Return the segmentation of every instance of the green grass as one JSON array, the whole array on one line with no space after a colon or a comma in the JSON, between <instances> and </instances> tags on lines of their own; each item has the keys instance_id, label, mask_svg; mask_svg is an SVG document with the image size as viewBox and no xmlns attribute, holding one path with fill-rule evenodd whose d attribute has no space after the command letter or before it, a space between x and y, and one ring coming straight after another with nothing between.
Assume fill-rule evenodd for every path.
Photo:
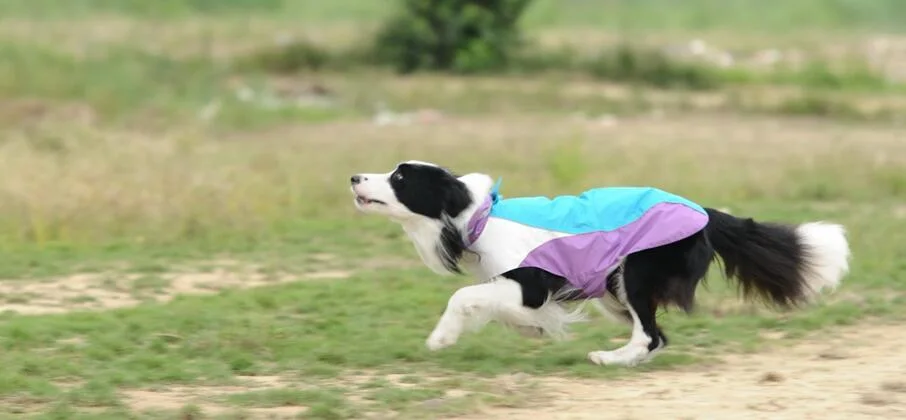
<instances>
[{"instance_id":1,"label":"green grass","mask_svg":"<svg viewBox=\"0 0 906 420\"><path fill-rule=\"evenodd\" d=\"M844 28L902 28L902 20L897 20L906 14L902 4L892 0L872 0L861 2L851 2L831 0L799 0L792 2L777 0L762 1L748 0L727 1L711 0L684 0L681 7L668 0L636 1L576 1L568 2L538 1L528 20L534 25L569 26L592 26L645 31L730 29L734 31L792 31L805 28L835 29Z\"/></svg>"},{"instance_id":2,"label":"green grass","mask_svg":"<svg viewBox=\"0 0 906 420\"><path fill-rule=\"evenodd\" d=\"M622 369L603 369L585 362L585 352L626 331L609 323L578 326L576 340L557 343L530 341L493 325L478 333L464 336L457 346L432 355L422 344L451 290L464 281L432 278L421 269L410 271L380 271L364 277L328 282L304 282L240 292L231 291L208 297L183 297L165 305L143 305L137 308L96 313L74 313L63 316L5 317L0 328L0 363L11 368L0 374L0 399L17 398L45 406L64 404L76 410L94 407L116 409L123 403L113 389L136 389L168 384L228 384L237 376L281 375L291 382L328 384L360 370L408 372L415 375L456 375L484 377L515 372L534 374L554 373L604 378L629 371ZM818 328L851 323L867 316L897 315L903 297L886 302L872 298L869 307L845 301L779 317L764 314L753 317L750 309L744 306L715 318L708 309L690 317L671 314L662 321L674 338L671 350L642 370L655 370L699 360L709 354L708 350L730 346L751 350L758 342L757 330L787 330L792 336ZM226 402L248 407L324 404L333 407L343 402L345 393L321 386L309 389L273 389L229 395ZM402 408L412 402L439 398L440 388L411 391L379 383L367 395L391 409ZM863 271L851 280L848 287L863 290L868 297L876 290L867 279L869 271ZM711 284L705 303L733 296L716 278ZM82 383L67 390L57 384L74 379Z\"/></svg>"},{"instance_id":3,"label":"green grass","mask_svg":"<svg viewBox=\"0 0 906 420\"><path fill-rule=\"evenodd\" d=\"M66 7L51 4L7 2L1 8L41 15L50 10L68 15L92 17L107 12L132 16L123 29L122 21L109 21L111 36L96 30L109 23L54 23L53 31L13 25L0 41L0 60L10 64L0 69L0 93L14 102L0 120L0 126L14 126L39 119L60 106L84 114L83 118L153 130L167 129L172 122L209 129L258 129L296 122L326 122L372 114L378 102L419 106L443 105L445 109L463 113L486 113L514 107L522 110L559 109L569 107L556 97L556 80L585 78L657 89L725 90L741 86L797 86L814 90L817 95L840 91L871 93L901 92L904 88L860 61L840 63L817 54L802 68L781 68L765 72L739 67L726 69L669 57L645 42L622 45L612 38L593 53L532 45L512 62L511 74L551 80L547 91L531 94L515 89L500 96L505 104L486 99L494 92L477 92L445 101L442 95L417 95L385 90L369 81L387 77L389 70L375 65L368 51L370 29L355 31L351 45L334 45L329 38L312 41L276 16L302 16L324 25L344 9L351 20L360 14L378 18L382 15L366 2L342 2L328 5L313 2L175 1L153 4L86 0L68 3ZM656 1L644 4L616 2L597 4L579 2L567 11L554 3L539 1L532 9L558 22L562 13L565 24L582 16L599 16L617 20L622 12L633 22L642 22L664 6ZM646 111L659 106L634 97L618 99L585 98L599 110L628 112ZM815 115L864 113L846 111L846 104L828 110L817 106L790 104L771 108L771 112ZM56 134L39 130L31 134L33 147L64 154L70 146ZM840 2L814 0L799 5L805 9L843 10L857 21L863 17ZM740 2L727 10L718 7L721 16L748 15L750 8L767 9L756 2ZM895 15L890 2L865 2L866 16ZM325 97L310 93L335 74L342 74L340 89L329 89ZM278 26L274 30L246 28L249 24L235 18L248 14ZM530 12L528 36L532 41L544 34L543 25L536 25ZM715 5L708 1L693 1L680 10L691 12ZM890 120L902 110L898 106L878 114ZM157 21L151 10L180 19ZM821 29L817 23L799 22L800 26ZM289 41L273 43L286 34ZM750 111L739 106L734 111Z\"/></svg>"},{"instance_id":4,"label":"green grass","mask_svg":"<svg viewBox=\"0 0 906 420\"><path fill-rule=\"evenodd\" d=\"M259 77L254 74L246 75L245 84L255 95L250 101L239 97L239 86L230 86L227 82L232 73L203 57L178 59L127 48L110 48L85 57L76 57L70 54L21 43L0 43L0 57L13 65L0 69L0 93L8 97L32 101L36 98L61 103L86 103L106 120L151 128L166 126L166 122L175 118L203 123L213 118L216 122L241 127L251 127L288 120L303 121L318 121L336 118L338 112L328 108L297 106L292 102L295 98L285 98L283 103L265 103L267 92L262 89ZM59 141L51 137L44 140L45 149L66 152ZM206 108L216 108L217 112L214 117L208 118L203 117Z\"/></svg>"},{"instance_id":5,"label":"green grass","mask_svg":"<svg viewBox=\"0 0 906 420\"><path fill-rule=\"evenodd\" d=\"M898 0L867 0L858 2L835 0L798 0L794 2L779 0L740 0L728 2L716 0L685 0L680 8L669 0L628 1L624 0L583 1L536 0L528 13L526 25L532 27L589 27L608 30L616 29L645 31L730 29L734 31L771 32L780 31L853 29L902 30L906 10ZM303 22L372 22L388 15L394 9L390 1L337 0L329 2L311 0L169 0L150 3L139 0L73 0L63 4L50 0L8 0L0 8L0 14L7 16L42 18L83 18L101 14L118 14L147 18L182 18L190 16L211 16L252 14L278 16Z\"/></svg>"},{"instance_id":6,"label":"green grass","mask_svg":"<svg viewBox=\"0 0 906 420\"><path fill-rule=\"evenodd\" d=\"M623 113L645 111L661 106L634 95L620 98L599 97L569 98L570 103L562 103L557 80L585 79L638 86L648 91L666 89L696 90L769 89L772 85L808 88L817 95L845 91L865 94L902 92L903 87L857 61L843 66L816 58L810 64L798 69L781 68L767 72L738 67L723 69L713 65L676 59L649 47L617 45L590 55L556 50L533 49L530 54L517 58L505 81L532 76L548 83L534 92L507 88L508 83L452 96L391 90L367 81L392 77L389 70L375 65L366 53L355 50L336 50L306 42L295 42L285 46L264 46L227 59L195 54L178 58L123 45L100 48L87 55L61 51L52 47L18 41L0 41L0 58L11 64L0 70L0 93L13 101L6 116L0 118L0 126L33 125L58 108L73 109L87 119L157 131L167 128L172 121L202 129L259 129L294 122L326 122L371 115L379 102L412 107L438 106L453 112L475 114L511 109L531 111L567 108L578 100L597 109ZM32 147L51 153L66 154L72 146L55 132L32 127ZM822 115L842 112L809 106L774 106L771 112ZM902 105L883 111L884 118L900 113ZM747 112L746 107L732 107L736 111ZM325 87L323 80L334 81Z\"/></svg>"}]
</instances>

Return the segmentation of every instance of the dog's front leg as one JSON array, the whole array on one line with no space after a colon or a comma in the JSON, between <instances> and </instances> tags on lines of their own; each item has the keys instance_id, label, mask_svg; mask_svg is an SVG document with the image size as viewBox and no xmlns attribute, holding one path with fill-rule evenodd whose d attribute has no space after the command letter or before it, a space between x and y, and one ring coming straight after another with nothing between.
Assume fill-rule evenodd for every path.
<instances>
[{"instance_id":1,"label":"dog's front leg","mask_svg":"<svg viewBox=\"0 0 906 420\"><path fill-rule=\"evenodd\" d=\"M457 310L451 310L449 303L447 308L436 325L426 342L428 349L434 351L453 345L458 339L465 327L466 322L465 315Z\"/></svg>"},{"instance_id":2,"label":"dog's front leg","mask_svg":"<svg viewBox=\"0 0 906 420\"><path fill-rule=\"evenodd\" d=\"M455 344L462 333L467 330L476 330L492 320L506 319L507 314L527 310L522 307L522 291L519 283L505 278L499 278L490 282L461 288L452 295L443 314L426 342L427 347L431 350L438 350Z\"/></svg>"}]
</instances>

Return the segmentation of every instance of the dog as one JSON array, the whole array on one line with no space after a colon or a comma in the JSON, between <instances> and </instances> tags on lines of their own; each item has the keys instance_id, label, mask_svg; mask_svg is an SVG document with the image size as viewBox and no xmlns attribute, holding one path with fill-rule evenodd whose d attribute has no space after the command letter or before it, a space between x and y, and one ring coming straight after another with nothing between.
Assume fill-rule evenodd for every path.
<instances>
[{"instance_id":1,"label":"dog","mask_svg":"<svg viewBox=\"0 0 906 420\"><path fill-rule=\"evenodd\" d=\"M567 310L571 302L592 302L605 316L632 327L630 341L619 349L590 351L587 358L595 364L631 367L650 360L669 343L663 330L657 325L656 310L675 306L688 313L694 309L695 292L713 262L720 257L726 277L735 281L745 299L759 299L778 308L793 308L812 302L824 290L835 290L849 270L850 250L843 225L824 222L789 224L759 222L701 206L682 197L651 187L614 187L591 189L577 196L501 198L499 186L488 174L472 173L461 176L430 162L406 161L387 174L363 173L350 177L355 206L361 212L385 216L401 225L425 265L437 274L461 274L464 268L479 278L479 282L456 290L425 344L432 351L454 345L463 332L476 329L493 320L530 335L564 338L568 325L585 319L581 309Z\"/></svg>"}]
</instances>

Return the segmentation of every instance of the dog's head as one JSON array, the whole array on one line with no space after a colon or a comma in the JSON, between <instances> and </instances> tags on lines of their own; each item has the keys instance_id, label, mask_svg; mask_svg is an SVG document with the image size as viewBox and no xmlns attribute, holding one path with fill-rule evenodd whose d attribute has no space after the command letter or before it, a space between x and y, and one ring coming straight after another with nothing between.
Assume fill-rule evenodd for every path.
<instances>
[{"instance_id":1,"label":"dog's head","mask_svg":"<svg viewBox=\"0 0 906 420\"><path fill-rule=\"evenodd\" d=\"M400 164L391 172L379 174L373 173L354 174L350 179L356 207L363 212L383 215L402 222L411 221L421 218L440 220L444 217L456 218L474 201L467 185L453 173L435 164L417 161L409 161Z\"/></svg>"},{"instance_id":2,"label":"dog's head","mask_svg":"<svg viewBox=\"0 0 906 420\"><path fill-rule=\"evenodd\" d=\"M435 164L418 161L409 161L400 164L391 172L381 174L363 173L352 176L350 181L356 207L362 212L383 215L402 224L422 259L428 267L439 274L460 273L458 263L467 247L463 233L477 206L476 200L489 194L493 183L489 176L477 173L469 174L460 177Z\"/></svg>"}]
</instances>

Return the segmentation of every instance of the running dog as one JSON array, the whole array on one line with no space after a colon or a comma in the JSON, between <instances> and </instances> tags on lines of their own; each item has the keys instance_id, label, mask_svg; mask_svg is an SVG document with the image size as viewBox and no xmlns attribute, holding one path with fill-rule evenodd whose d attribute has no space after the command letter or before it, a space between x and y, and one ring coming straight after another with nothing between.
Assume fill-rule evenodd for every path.
<instances>
[{"instance_id":1,"label":"running dog","mask_svg":"<svg viewBox=\"0 0 906 420\"><path fill-rule=\"evenodd\" d=\"M450 298L444 312L425 344L433 351L455 344L462 333L493 320L529 333L562 338L568 325L584 318L579 310L567 310L566 302L589 299L610 318L632 326L630 342L618 349L590 351L587 358L599 365L633 366L649 360L669 342L655 319L657 308L675 306L687 312L693 310L695 291L718 255L722 261L726 276L736 281L744 298L760 298L779 307L793 307L808 303L825 289L835 289L849 269L850 250L842 225L822 222L787 224L759 222L703 207L687 199L655 188L639 187L595 188L576 196L502 198L491 176L475 173L458 176L436 164L408 160L387 173L361 173L350 178L355 205L361 212L386 216L402 226L425 265L438 274L460 274L463 266L481 282L459 289Z\"/></svg>"}]
</instances>

